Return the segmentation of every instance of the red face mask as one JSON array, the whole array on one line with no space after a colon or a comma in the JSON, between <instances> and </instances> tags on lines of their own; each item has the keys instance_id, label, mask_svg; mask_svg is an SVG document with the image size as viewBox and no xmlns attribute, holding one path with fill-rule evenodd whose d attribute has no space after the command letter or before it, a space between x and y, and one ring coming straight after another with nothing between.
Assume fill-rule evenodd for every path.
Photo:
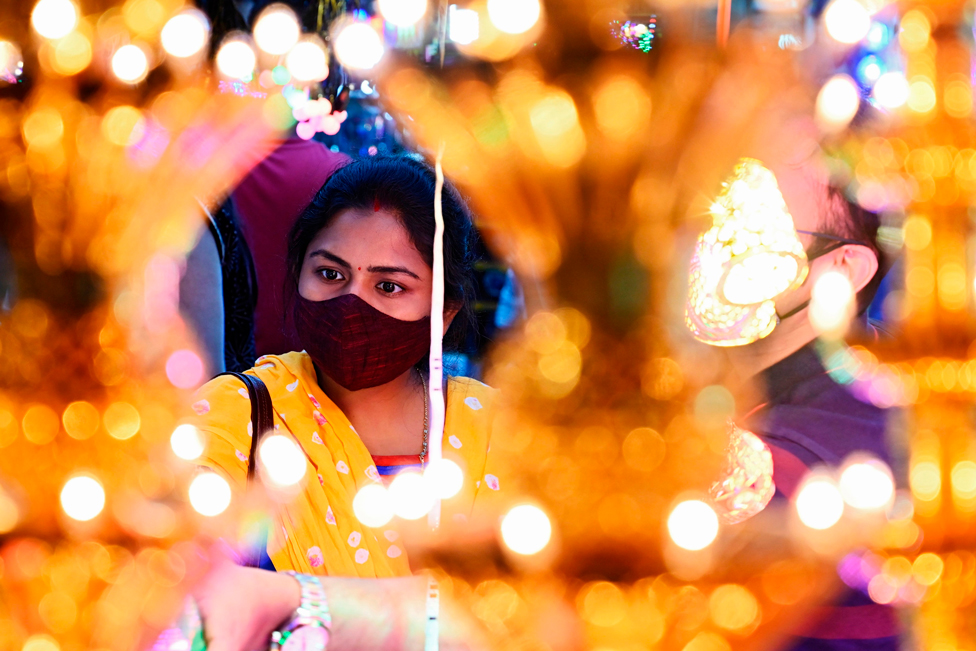
<instances>
[{"instance_id":1,"label":"red face mask","mask_svg":"<svg viewBox=\"0 0 976 651\"><path fill-rule=\"evenodd\" d=\"M388 383L408 370L428 353L430 345L430 317L425 317L416 321L406 321L394 318L374 308L355 294L347 294L336 298L323 301L310 301L298 295L295 308L295 325L299 341L319 369L347 390L355 391Z\"/></svg>"}]
</instances>

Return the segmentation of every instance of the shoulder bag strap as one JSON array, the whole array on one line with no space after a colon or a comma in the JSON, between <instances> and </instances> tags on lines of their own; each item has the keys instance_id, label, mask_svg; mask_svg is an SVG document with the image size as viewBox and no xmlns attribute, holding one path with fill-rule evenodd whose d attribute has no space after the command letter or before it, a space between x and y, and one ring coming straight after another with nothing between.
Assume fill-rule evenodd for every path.
<instances>
[{"instance_id":1,"label":"shoulder bag strap","mask_svg":"<svg viewBox=\"0 0 976 651\"><path fill-rule=\"evenodd\" d=\"M244 383L248 391L251 405L251 417L252 433L247 476L248 482L253 480L256 470L256 456L258 445L262 436L274 428L273 415L273 405L269 390L262 380L254 376L236 372L224 372L217 376L227 375L236 377Z\"/></svg>"}]
</instances>

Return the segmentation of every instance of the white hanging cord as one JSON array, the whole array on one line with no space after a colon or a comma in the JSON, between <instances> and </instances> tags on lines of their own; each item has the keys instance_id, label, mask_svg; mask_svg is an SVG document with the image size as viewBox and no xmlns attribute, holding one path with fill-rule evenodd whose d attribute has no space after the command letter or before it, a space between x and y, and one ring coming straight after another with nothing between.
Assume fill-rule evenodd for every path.
<instances>
[{"instance_id":1,"label":"white hanging cord","mask_svg":"<svg viewBox=\"0 0 976 651\"><path fill-rule=\"evenodd\" d=\"M444 147L442 142L438 152L435 165L436 179L434 203L435 229L433 248L433 273L431 315L431 340L429 366L430 372L429 392L430 396L430 417L428 459L430 464L435 464L442 459L442 443L445 421L445 405L443 384L444 290L444 254L443 250L444 226L442 198L444 181L442 162ZM428 523L431 528L437 529L440 523L441 503L439 497L428 515Z\"/></svg>"}]
</instances>

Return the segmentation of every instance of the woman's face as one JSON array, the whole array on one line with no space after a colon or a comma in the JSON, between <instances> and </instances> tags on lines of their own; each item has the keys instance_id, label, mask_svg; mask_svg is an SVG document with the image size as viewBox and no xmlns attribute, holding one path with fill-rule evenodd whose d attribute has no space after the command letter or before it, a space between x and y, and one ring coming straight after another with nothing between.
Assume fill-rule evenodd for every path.
<instances>
[{"instance_id":1,"label":"woman's face","mask_svg":"<svg viewBox=\"0 0 976 651\"><path fill-rule=\"evenodd\" d=\"M432 271L412 242L407 231L395 216L382 209L376 212L368 210L347 210L337 215L333 222L318 232L307 248L299 280L299 294L309 301L322 301L353 293L378 310L397 319L412 321L431 315Z\"/></svg>"}]
</instances>

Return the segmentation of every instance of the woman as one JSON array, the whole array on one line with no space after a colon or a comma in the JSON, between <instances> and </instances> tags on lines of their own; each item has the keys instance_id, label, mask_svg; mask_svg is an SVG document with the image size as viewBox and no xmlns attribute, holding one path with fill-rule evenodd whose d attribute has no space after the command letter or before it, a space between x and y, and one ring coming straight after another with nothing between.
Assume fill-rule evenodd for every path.
<instances>
[{"instance_id":1,"label":"woman","mask_svg":"<svg viewBox=\"0 0 976 651\"><path fill-rule=\"evenodd\" d=\"M292 437L307 454L307 481L300 495L273 512L267 551L275 569L335 577L388 578L411 576L409 562L392 525L375 529L360 524L351 505L358 489L409 468L420 470L427 460L429 412L426 361L429 349L434 221L434 173L427 165L404 157L358 160L335 172L292 228L288 252L289 281L297 332L305 351L260 358L248 373L262 379L272 395L275 431ZM197 592L212 648L255 648L297 605L297 583L290 577L248 568L223 567ZM458 496L444 502L444 518L466 519L474 503L499 490L497 477L485 470L494 390L469 378L450 378L446 385L447 412L443 443L444 456L454 460L465 470L465 484ZM240 379L223 375L204 385L194 405L197 426L208 437L202 463L226 477L239 492L246 488L251 405ZM445 301L445 346L459 340L468 319L471 271L468 249L472 228L468 212L458 193L446 184L443 192ZM424 585L414 579L386 582L384 587L337 579L322 581L334 607L351 608L358 595L383 594L383 604L401 614L413 609L422 614ZM401 635L384 629L356 631L355 635ZM334 643L343 623L336 615ZM367 641L357 638L355 644L368 649Z\"/></svg>"}]
</instances>

